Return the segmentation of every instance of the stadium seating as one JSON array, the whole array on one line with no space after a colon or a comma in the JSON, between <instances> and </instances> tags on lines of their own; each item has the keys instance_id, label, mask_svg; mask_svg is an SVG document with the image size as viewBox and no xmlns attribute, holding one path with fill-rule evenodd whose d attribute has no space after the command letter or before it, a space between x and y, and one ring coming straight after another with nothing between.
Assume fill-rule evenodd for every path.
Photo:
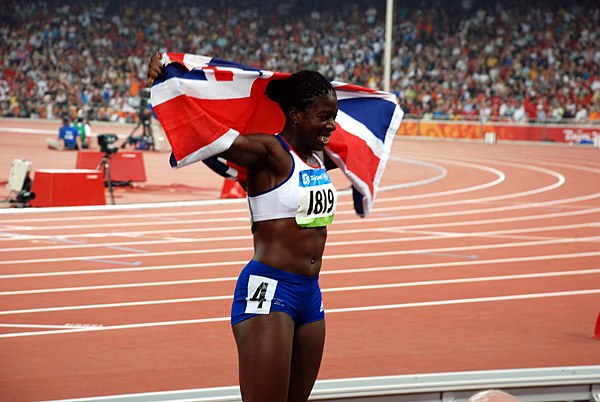
<instances>
[{"instance_id":1,"label":"stadium seating","mask_svg":"<svg viewBox=\"0 0 600 402\"><path fill-rule=\"evenodd\" d=\"M385 2L332 0L327 2L307 1L297 2L203 1L201 8L193 0L130 2L78 2L59 0L56 7L47 7L45 1L9 2L3 7L0 24L4 44L0 48L4 64L0 71L0 116L55 118L62 113L84 110L91 120L136 121L138 114L133 101L145 85L147 58L158 50L205 54L270 69L291 72L302 68L317 69L332 79L382 89ZM431 119L493 119L505 121L600 121L600 52L598 48L600 4L590 0L536 2L532 8L520 1L494 2L467 0L448 6L436 0L396 2L394 23L391 85L408 117ZM168 14L185 15L185 18L163 18Z\"/></svg>"}]
</instances>

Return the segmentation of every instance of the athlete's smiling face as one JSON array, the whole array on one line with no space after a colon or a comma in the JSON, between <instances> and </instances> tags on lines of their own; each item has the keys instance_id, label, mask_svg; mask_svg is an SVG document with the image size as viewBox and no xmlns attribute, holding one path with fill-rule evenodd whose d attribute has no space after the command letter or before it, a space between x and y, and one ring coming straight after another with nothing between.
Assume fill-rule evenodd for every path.
<instances>
[{"instance_id":1,"label":"athlete's smiling face","mask_svg":"<svg viewBox=\"0 0 600 402\"><path fill-rule=\"evenodd\" d=\"M338 112L338 104L336 96L328 94L320 97L302 113L302 117L299 121L302 142L310 149L316 151L322 151L329 141L331 134L336 128L335 120Z\"/></svg>"}]
</instances>

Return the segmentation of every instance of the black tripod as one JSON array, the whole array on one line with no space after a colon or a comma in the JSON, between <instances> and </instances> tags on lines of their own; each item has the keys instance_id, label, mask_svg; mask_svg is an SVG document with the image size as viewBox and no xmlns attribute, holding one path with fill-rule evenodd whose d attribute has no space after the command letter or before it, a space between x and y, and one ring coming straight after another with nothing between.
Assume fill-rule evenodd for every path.
<instances>
[{"instance_id":1,"label":"black tripod","mask_svg":"<svg viewBox=\"0 0 600 402\"><path fill-rule=\"evenodd\" d=\"M20 190L18 191L11 189L7 201L11 206L15 206L21 208L29 207L29 201L35 199L35 193L31 192L32 184L32 180L30 177L29 172L27 172Z\"/></svg>"},{"instance_id":2,"label":"black tripod","mask_svg":"<svg viewBox=\"0 0 600 402\"><path fill-rule=\"evenodd\" d=\"M145 147L141 149L146 149L155 150L154 138L152 133L151 120L151 115L148 113L140 113L140 120L136 126L129 135L125 141L121 146L122 149L126 148L127 145L132 145L135 149L141 146ZM134 136L134 135L141 125L142 129L142 136Z\"/></svg>"},{"instance_id":3,"label":"black tripod","mask_svg":"<svg viewBox=\"0 0 600 402\"><path fill-rule=\"evenodd\" d=\"M115 201L114 197L113 186L110 170L110 161L111 155L109 152L105 152L100 162L97 167L97 170L102 170L103 174L104 180L109 191L110 199L112 205L115 205Z\"/></svg>"}]
</instances>

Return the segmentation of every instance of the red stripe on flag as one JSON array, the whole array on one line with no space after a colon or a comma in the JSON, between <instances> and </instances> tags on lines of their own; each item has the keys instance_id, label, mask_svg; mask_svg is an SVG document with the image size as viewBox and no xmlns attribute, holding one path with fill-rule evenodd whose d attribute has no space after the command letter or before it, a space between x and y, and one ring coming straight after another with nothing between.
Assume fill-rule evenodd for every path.
<instances>
[{"instance_id":1,"label":"red stripe on flag","mask_svg":"<svg viewBox=\"0 0 600 402\"><path fill-rule=\"evenodd\" d=\"M185 53L167 53L167 57L168 56L171 63L177 63L187 68L187 67L184 63L184 59Z\"/></svg>"},{"instance_id":2,"label":"red stripe on flag","mask_svg":"<svg viewBox=\"0 0 600 402\"><path fill-rule=\"evenodd\" d=\"M209 67L204 67L203 70L211 70L214 72L214 76L217 81L233 81L234 79L234 75L233 71L223 70L221 70L216 67L212 66L207 66Z\"/></svg>"},{"instance_id":3,"label":"red stripe on flag","mask_svg":"<svg viewBox=\"0 0 600 402\"><path fill-rule=\"evenodd\" d=\"M330 150L341 157L345 161L347 170L355 174L369 186L369 190L373 195L373 184L380 160L366 144L362 139L346 131L338 124L336 129L332 135L328 146Z\"/></svg>"},{"instance_id":4,"label":"red stripe on flag","mask_svg":"<svg viewBox=\"0 0 600 402\"><path fill-rule=\"evenodd\" d=\"M229 131L229 127L219 122L208 114L200 107L193 102L190 102L188 97L184 96L178 96L155 107L154 110L165 132L172 147L173 153L176 159L180 160L219 138L224 134Z\"/></svg>"}]
</instances>

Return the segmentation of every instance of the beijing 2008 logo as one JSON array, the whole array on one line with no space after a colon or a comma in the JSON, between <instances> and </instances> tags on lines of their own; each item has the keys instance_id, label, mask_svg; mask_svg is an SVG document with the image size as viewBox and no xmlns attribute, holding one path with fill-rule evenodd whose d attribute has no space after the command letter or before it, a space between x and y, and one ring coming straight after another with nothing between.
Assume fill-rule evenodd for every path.
<instances>
[{"instance_id":1,"label":"beijing 2008 logo","mask_svg":"<svg viewBox=\"0 0 600 402\"><path fill-rule=\"evenodd\" d=\"M303 186L308 186L310 183L310 176L306 173L303 172L302 175L302 183L305 185Z\"/></svg>"}]
</instances>

